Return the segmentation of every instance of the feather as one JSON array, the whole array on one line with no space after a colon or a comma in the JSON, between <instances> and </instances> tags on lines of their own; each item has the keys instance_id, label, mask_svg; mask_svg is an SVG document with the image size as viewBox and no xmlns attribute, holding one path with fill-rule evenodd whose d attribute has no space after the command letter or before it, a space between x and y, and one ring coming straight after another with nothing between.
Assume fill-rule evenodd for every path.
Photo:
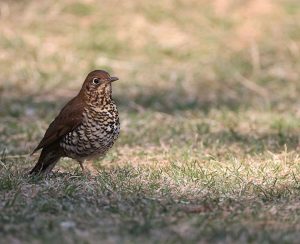
<instances>
[{"instance_id":1,"label":"feather","mask_svg":"<svg viewBox=\"0 0 300 244\"><path fill-rule=\"evenodd\" d=\"M38 145L33 151L31 155L33 154L40 149L46 147L59 140L60 138L73 130L82 123L83 114L84 106L84 100L78 95L65 105L64 107L59 114L50 125L45 133L44 137L43 138Z\"/></svg>"}]
</instances>

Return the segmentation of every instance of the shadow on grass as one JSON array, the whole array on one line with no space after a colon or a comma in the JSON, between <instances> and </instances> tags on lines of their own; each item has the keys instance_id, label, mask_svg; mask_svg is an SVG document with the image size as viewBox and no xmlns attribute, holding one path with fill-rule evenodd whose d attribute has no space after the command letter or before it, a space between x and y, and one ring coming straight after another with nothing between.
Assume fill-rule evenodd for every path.
<instances>
[{"instance_id":1,"label":"shadow on grass","mask_svg":"<svg viewBox=\"0 0 300 244\"><path fill-rule=\"evenodd\" d=\"M275 153L280 152L286 148L288 151L293 150L297 150L299 147L299 134L295 133L283 132L274 132L252 135L246 134L242 134L233 130L229 130L216 133L209 133L203 138L203 142L205 146L210 147L210 145L220 145L218 146L226 145L229 147L235 144L239 146L246 153L252 154L253 153L262 153L266 151L270 151ZM240 151L236 153L241 153Z\"/></svg>"},{"instance_id":2,"label":"shadow on grass","mask_svg":"<svg viewBox=\"0 0 300 244\"><path fill-rule=\"evenodd\" d=\"M237 111L243 108L248 108L252 106L266 106L267 104L266 100L260 97L254 96L251 94L244 93L230 97L226 91L220 91L203 89L195 88L198 92L197 95L193 95L182 89L151 89L143 90L141 87L139 93L129 95L126 92L118 93L114 96L117 103L122 109L152 110L171 114L186 111L202 111L203 113L207 113L213 109L224 109L232 111Z\"/></svg>"},{"instance_id":3,"label":"shadow on grass","mask_svg":"<svg viewBox=\"0 0 300 244\"><path fill-rule=\"evenodd\" d=\"M120 94L113 96L120 110L131 111L135 112L140 111L156 111L171 114L184 111L201 111L205 113L209 112L212 109L225 109L233 111L237 111L240 108L250 106L250 104L239 104L236 100L219 97L214 100L208 99L204 99L190 98L188 94L183 94L177 97L171 95L166 92L157 92L153 91L153 93L145 95L140 93L129 98L124 95ZM7 116L17 117L28 111L33 110L41 112L42 114L46 111L54 110L62 108L71 98L67 99L62 97L49 100L44 100L38 95L38 102L34 95L32 96L27 96L19 98L17 97L1 99L2 105L0 109L0 115Z\"/></svg>"},{"instance_id":4,"label":"shadow on grass","mask_svg":"<svg viewBox=\"0 0 300 244\"><path fill-rule=\"evenodd\" d=\"M197 87L195 88L197 92L193 91L193 95L187 91L179 87L171 89L163 88L158 89L154 88L132 87L132 90L131 87L116 91L113 96L119 108L128 111L146 110L151 111L157 111L171 114L184 111L200 111L207 113L213 109L225 109L231 111L238 111L239 109L253 107L262 108L267 105L270 105L265 99L252 93L242 90L241 91L237 90L233 96L231 91L214 89L211 90ZM71 97L67 98L62 96L58 97L54 94L49 96L44 97L40 94L33 94L19 97L8 97L0 98L1 103L4 105L0 110L0 114L11 116L18 116L19 113L27 107L37 110L44 110L57 108L61 108ZM73 95L77 94L77 91L73 91Z\"/></svg>"},{"instance_id":5,"label":"shadow on grass","mask_svg":"<svg viewBox=\"0 0 300 244\"><path fill-rule=\"evenodd\" d=\"M295 236L297 232L293 232L296 219L289 217L297 214L298 208L293 207L299 195L299 187L297 183L285 185L255 185L250 182L243 186L242 192L234 181L235 177L231 177L233 182L223 181L222 177L214 179L214 184L208 184L207 179L211 178L210 172L204 173L202 169L194 169L198 178L192 178L184 173L184 168L170 168L163 174L158 170L149 172L148 168L126 166L102 169L97 176L89 178L75 174L63 173L47 179L35 180L29 180L12 168L8 170L0 169L0 192L11 193L0 196L3 201L0 217L1 226L9 226L10 228L0 228L1 233L19 238L52 239L57 235L60 240L76 236L78 241L84 237L79 234L84 231L89 234L89 238L121 235L126 238L141 238L156 241L160 240L171 241L185 240L194 241L198 240L217 241L232 239L253 240L253 232L243 230L251 225L251 229L264 235L264 240L271 240L275 233L270 225L261 226L261 221L265 219L277 224L285 220L285 228L281 229L282 236L276 237L281 240L286 232L290 231ZM182 169L182 185L171 177ZM68 225L71 232L65 230L63 225ZM184 232L180 226L184 226ZM187 184L191 186L186 189Z\"/></svg>"},{"instance_id":6,"label":"shadow on grass","mask_svg":"<svg viewBox=\"0 0 300 244\"><path fill-rule=\"evenodd\" d=\"M239 109L246 108L251 106L251 96L246 99L240 99L241 103L236 99L229 98L224 94L208 94L198 99L192 98L182 90L169 91L169 90L158 91L154 89L148 90L145 94L141 91L134 95L118 94L115 95L117 101L118 107L126 113L139 113L140 111L160 111L171 114L186 111L202 111L206 113L213 109L229 111L234 111L238 113ZM0 137L0 144L5 145L8 137L18 130L23 131L29 128L30 133L34 139L36 134L34 125L27 124L34 119L39 120L42 118L50 121L56 116L61 108L70 99L61 97L57 98L53 97L51 100L45 99L40 95L29 95L20 97L6 97L1 99L0 116L3 118L12 118L10 126L11 130L7 130L4 136ZM208 131L198 133L204 143L208 148L212 145L220 145L224 144L229 146L233 144L237 144L247 152L252 153L262 152L265 150L277 151L281 150L285 144L288 149L296 149L299 142L299 138L297 133L281 130L271 132L262 134L242 134L234 129L230 130L226 130L216 133L212 133ZM169 125L164 132L164 138L166 138L166 144L170 140L176 141L180 144L184 143L191 144L190 139L194 137L191 132L180 129L175 133ZM136 133L129 138L124 137L122 142L125 144L130 144L138 142L143 143L151 143L160 141L161 133L144 134ZM188 135L186 141L181 139L181 135ZM23 117L31 119L22 121Z\"/></svg>"}]
</instances>

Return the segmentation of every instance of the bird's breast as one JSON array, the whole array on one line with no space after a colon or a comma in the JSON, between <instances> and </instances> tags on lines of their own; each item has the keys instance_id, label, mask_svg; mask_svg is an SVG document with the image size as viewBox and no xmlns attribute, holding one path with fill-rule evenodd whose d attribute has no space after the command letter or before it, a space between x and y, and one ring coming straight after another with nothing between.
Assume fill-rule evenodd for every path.
<instances>
[{"instance_id":1,"label":"bird's breast","mask_svg":"<svg viewBox=\"0 0 300 244\"><path fill-rule=\"evenodd\" d=\"M115 141L118 137L120 130L120 125L117 111L115 106L109 106L101 109L97 108L88 108L84 110L82 123L73 131L67 134L62 141L60 145L64 150L68 156L74 158L79 157L86 157L103 155L111 148Z\"/></svg>"}]
</instances>

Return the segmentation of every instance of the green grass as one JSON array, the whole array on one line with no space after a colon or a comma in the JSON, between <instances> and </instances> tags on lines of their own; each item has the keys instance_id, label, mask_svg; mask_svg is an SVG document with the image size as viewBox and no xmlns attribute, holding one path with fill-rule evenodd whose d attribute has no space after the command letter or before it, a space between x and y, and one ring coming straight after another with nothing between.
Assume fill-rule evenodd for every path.
<instances>
[{"instance_id":1,"label":"green grass","mask_svg":"<svg viewBox=\"0 0 300 244\"><path fill-rule=\"evenodd\" d=\"M300 53L299 8L296 0L256 1L171 1L163 0L155 4L150 1L137 2L67 0L36 3L36 1L1 1L0 6L0 199L0 242L17 243L51 243L55 242L74 243L176 243L297 243L300 237L300 207L299 203L300 177L299 137L300 133L299 102ZM30 157L30 153L40 140L46 128L64 104L77 93L87 72L95 68L107 70L121 79L113 85L113 94L120 110L121 134L115 146L103 160L95 160L89 164L90 174L82 175L78 163L63 158L49 178L28 178L27 173L37 160L38 154Z\"/></svg>"}]
</instances>

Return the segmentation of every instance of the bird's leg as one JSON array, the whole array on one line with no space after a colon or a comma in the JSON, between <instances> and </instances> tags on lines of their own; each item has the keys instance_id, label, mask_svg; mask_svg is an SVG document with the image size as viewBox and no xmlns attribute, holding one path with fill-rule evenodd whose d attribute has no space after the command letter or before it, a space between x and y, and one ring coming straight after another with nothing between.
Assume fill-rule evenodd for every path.
<instances>
[{"instance_id":1,"label":"bird's leg","mask_svg":"<svg viewBox=\"0 0 300 244\"><path fill-rule=\"evenodd\" d=\"M78 161L82 170L83 173L85 173L85 170L83 166L84 161Z\"/></svg>"},{"instance_id":2,"label":"bird's leg","mask_svg":"<svg viewBox=\"0 0 300 244\"><path fill-rule=\"evenodd\" d=\"M89 179L91 179L91 175L89 169L87 164L85 168L83 165L83 163L86 163L86 160L81 160L83 161L78 161L82 170L83 175Z\"/></svg>"}]
</instances>

